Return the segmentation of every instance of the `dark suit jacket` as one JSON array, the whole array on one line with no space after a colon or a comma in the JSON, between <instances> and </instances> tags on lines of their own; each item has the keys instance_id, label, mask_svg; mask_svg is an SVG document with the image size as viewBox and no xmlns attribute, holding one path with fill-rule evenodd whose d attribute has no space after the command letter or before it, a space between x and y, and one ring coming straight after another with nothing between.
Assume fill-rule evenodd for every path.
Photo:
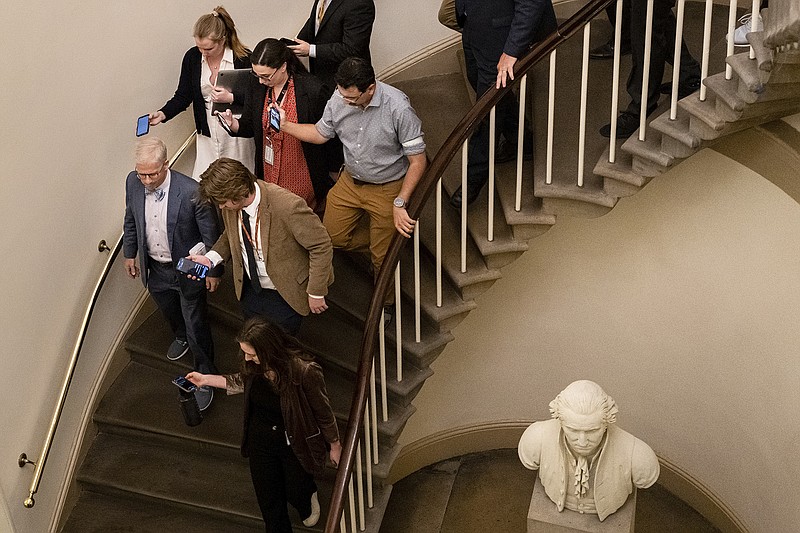
<instances>
[{"instance_id":1,"label":"dark suit jacket","mask_svg":"<svg viewBox=\"0 0 800 533\"><path fill-rule=\"evenodd\" d=\"M327 86L331 93L335 88L334 75L340 63L345 59L352 56L359 57L371 62L369 47L372 29L375 17L375 6L373 0L333 0L326 10L316 36L314 32L319 0L315 0L309 18L296 37L316 46L316 58L309 58L310 72L319 77Z\"/></svg>"},{"instance_id":2,"label":"dark suit jacket","mask_svg":"<svg viewBox=\"0 0 800 533\"><path fill-rule=\"evenodd\" d=\"M178 86L174 95L160 110L166 115L166 122L188 108L189 104L193 104L193 110L196 128L197 132L208 137L210 133L205 111L205 105L200 86L201 69L201 59L202 55L198 47L193 47L187 51L183 58ZM234 57L234 67L238 69L251 68L250 57L239 58ZM234 101L242 101L244 95L234 94Z\"/></svg>"},{"instance_id":3,"label":"dark suit jacket","mask_svg":"<svg viewBox=\"0 0 800 533\"><path fill-rule=\"evenodd\" d=\"M257 178L263 179L263 156L264 149L262 116L268 88L253 76L244 98L244 109L239 121L239 129L235 136L255 138L255 173ZM315 123L322 117L327 101L327 91L318 79L305 72L294 76L296 105L299 123ZM338 166L332 168L336 163L329 163L330 159L327 146L303 142L301 143L316 197L321 200L325 198L333 183L328 170L338 170ZM338 165L342 164L340 158Z\"/></svg>"},{"instance_id":4,"label":"dark suit jacket","mask_svg":"<svg viewBox=\"0 0 800 533\"><path fill-rule=\"evenodd\" d=\"M551 0L456 0L456 14L458 22L461 27L476 25L468 32L470 43L490 57L496 57L493 62L496 63L502 53L518 58L522 57L532 44L541 40L558 27Z\"/></svg>"},{"instance_id":5,"label":"dark suit jacket","mask_svg":"<svg viewBox=\"0 0 800 533\"><path fill-rule=\"evenodd\" d=\"M167 210L167 230L173 264L177 263L180 258L188 255L189 250L202 240L209 250L220 235L215 215L210 205L199 203L196 199L199 184L191 178L175 171L171 171ZM124 219L123 254L125 258L135 258L138 254L142 281L147 286L149 256L147 251L144 207L145 203L145 189L135 172L131 172L126 179L126 207ZM219 266L208 274L217 277L223 273Z\"/></svg>"},{"instance_id":6,"label":"dark suit jacket","mask_svg":"<svg viewBox=\"0 0 800 533\"><path fill-rule=\"evenodd\" d=\"M261 247L265 252L266 270L280 295L298 314L307 315L310 311L308 304L308 294L325 296L334 277L332 264L333 250L330 238L319 218L300 197L277 185L257 180L256 185L262 190L259 208ZM241 249L239 211L222 209L225 232L212 247L226 262L232 258L236 298L241 299L244 270Z\"/></svg>"},{"instance_id":7,"label":"dark suit jacket","mask_svg":"<svg viewBox=\"0 0 800 533\"><path fill-rule=\"evenodd\" d=\"M292 381L280 395L281 412L290 446L305 470L309 473L318 475L323 472L330 443L340 440L335 416L331 408L321 367L317 363L297 357L292 357ZM255 376L239 374L226 375L226 389L229 395L244 392L245 396L244 422L241 452L243 456L248 457L248 439L251 403L250 394Z\"/></svg>"}]
</instances>

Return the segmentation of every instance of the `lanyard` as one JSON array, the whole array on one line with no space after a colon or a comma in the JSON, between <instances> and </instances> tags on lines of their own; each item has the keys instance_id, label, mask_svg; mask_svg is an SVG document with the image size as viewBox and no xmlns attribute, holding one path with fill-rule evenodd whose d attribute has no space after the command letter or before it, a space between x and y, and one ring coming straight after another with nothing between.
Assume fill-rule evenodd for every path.
<instances>
[{"instance_id":1,"label":"lanyard","mask_svg":"<svg viewBox=\"0 0 800 533\"><path fill-rule=\"evenodd\" d=\"M260 231L260 209L258 209L256 216L255 231L252 237L251 237L249 228L246 228L243 222L242 218L240 213L239 221L243 232L245 237L249 242L254 251L257 255L259 260L263 261L263 258L260 245L257 241Z\"/></svg>"},{"instance_id":2,"label":"lanyard","mask_svg":"<svg viewBox=\"0 0 800 533\"><path fill-rule=\"evenodd\" d=\"M281 105L288 89L289 84L291 80L290 76L285 83L276 101L277 105ZM267 99L268 107L273 101L274 89L270 86Z\"/></svg>"}]
</instances>

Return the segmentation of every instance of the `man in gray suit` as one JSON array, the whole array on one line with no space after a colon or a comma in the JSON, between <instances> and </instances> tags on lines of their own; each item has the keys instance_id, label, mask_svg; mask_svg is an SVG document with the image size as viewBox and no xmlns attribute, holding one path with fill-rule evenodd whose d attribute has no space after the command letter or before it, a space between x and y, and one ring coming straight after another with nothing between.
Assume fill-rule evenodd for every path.
<instances>
[{"instance_id":1,"label":"man in gray suit","mask_svg":"<svg viewBox=\"0 0 800 533\"><path fill-rule=\"evenodd\" d=\"M191 350L194 357L194 370L204 373L218 373L214 364L214 348L207 317L206 290L214 291L218 285L221 269L211 271L204 281L195 281L178 274L175 269L178 260L201 248L213 246L220 234L214 213L209 206L197 201L198 184L192 179L169 168L166 147L159 138L151 137L138 141L135 152L135 170L126 177L126 207L124 221L123 250L125 271L132 278L140 277L173 330L175 338L167 353L167 359L177 360ZM211 388L202 388L195 394L201 411L206 409L214 396Z\"/></svg>"}]
</instances>

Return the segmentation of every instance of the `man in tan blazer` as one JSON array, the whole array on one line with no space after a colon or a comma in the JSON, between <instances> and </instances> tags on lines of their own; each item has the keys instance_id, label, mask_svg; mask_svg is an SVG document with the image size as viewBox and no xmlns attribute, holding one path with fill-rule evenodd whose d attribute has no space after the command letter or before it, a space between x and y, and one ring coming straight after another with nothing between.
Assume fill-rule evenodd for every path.
<instances>
[{"instance_id":1,"label":"man in tan blazer","mask_svg":"<svg viewBox=\"0 0 800 533\"><path fill-rule=\"evenodd\" d=\"M235 291L245 317L260 315L280 325L293 336L299 329L302 318L310 312L317 314L327 310L326 297L329 285L333 282L332 247L329 235L319 219L300 197L276 185L259 180L240 162L227 158L219 158L201 175L200 196L201 201L212 202L220 207L225 227L224 233L205 256L189 256L193 260L211 267L232 258Z\"/></svg>"}]
</instances>

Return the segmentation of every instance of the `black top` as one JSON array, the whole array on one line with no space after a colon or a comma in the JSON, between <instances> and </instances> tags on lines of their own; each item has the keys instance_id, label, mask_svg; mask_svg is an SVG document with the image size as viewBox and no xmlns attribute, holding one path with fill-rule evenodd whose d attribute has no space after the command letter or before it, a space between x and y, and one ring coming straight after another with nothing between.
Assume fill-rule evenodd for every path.
<instances>
[{"instance_id":1,"label":"black top","mask_svg":"<svg viewBox=\"0 0 800 533\"><path fill-rule=\"evenodd\" d=\"M173 97L160 109L166 116L165 122L171 119L188 108L192 103L196 129L198 133L210 137L210 132L205 111L205 104L201 89L200 79L202 71L201 62L202 55L199 48L195 46L187 51L183 58L178 86ZM242 58L234 57L234 68L243 69L251 67L248 50L248 55ZM243 94L234 93L234 101L243 102L244 98Z\"/></svg>"},{"instance_id":2,"label":"black top","mask_svg":"<svg viewBox=\"0 0 800 533\"><path fill-rule=\"evenodd\" d=\"M252 388L249 397L250 406L249 411L250 438L254 438L258 439L265 431L277 431L282 437L285 431L280 402L280 397L275 388L267 379L262 376L258 376L253 379Z\"/></svg>"}]
</instances>

